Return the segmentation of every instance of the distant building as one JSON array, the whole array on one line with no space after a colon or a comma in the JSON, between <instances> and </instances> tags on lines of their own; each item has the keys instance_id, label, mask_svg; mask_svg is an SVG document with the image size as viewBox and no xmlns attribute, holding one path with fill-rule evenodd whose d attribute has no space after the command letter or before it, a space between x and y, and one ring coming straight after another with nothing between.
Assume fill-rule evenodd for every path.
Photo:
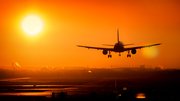
<instances>
[{"instance_id":1,"label":"distant building","mask_svg":"<svg viewBox=\"0 0 180 101\"><path fill-rule=\"evenodd\" d=\"M145 69L145 65L140 65L140 69Z\"/></svg>"},{"instance_id":2,"label":"distant building","mask_svg":"<svg viewBox=\"0 0 180 101\"><path fill-rule=\"evenodd\" d=\"M161 67L155 67L155 70L158 71L162 70Z\"/></svg>"}]
</instances>

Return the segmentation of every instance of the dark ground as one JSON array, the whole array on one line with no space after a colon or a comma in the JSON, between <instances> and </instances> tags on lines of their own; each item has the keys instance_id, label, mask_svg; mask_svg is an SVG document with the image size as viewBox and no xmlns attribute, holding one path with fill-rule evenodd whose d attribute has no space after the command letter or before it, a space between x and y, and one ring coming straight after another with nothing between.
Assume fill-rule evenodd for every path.
<instances>
[{"instance_id":1,"label":"dark ground","mask_svg":"<svg viewBox=\"0 0 180 101\"><path fill-rule=\"evenodd\" d=\"M75 72L78 70L68 70L63 72L58 72L59 77L52 76L50 77L45 77L41 76L37 77L33 76L27 78L7 79L1 79L0 84L0 101L50 101L55 100L53 101L68 100L109 100L109 101L113 100L130 101L128 100L135 101L160 101L164 100L169 101L180 101L180 78L179 80L180 74L180 70L141 70L137 71L129 70L119 71L115 71L108 69L91 69L92 73L84 72L85 70L79 70L79 72ZM51 96L54 91L54 97ZM144 98L138 98L136 97L146 97ZM141 93L142 96L137 96ZM34 75L38 75L35 72ZM64 75L67 74L68 76Z\"/></svg>"}]
</instances>

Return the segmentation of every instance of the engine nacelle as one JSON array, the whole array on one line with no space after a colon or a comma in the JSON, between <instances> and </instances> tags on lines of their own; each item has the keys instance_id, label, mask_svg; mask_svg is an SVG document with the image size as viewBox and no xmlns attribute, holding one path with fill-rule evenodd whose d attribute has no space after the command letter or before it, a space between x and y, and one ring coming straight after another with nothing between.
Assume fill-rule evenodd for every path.
<instances>
[{"instance_id":1,"label":"engine nacelle","mask_svg":"<svg viewBox=\"0 0 180 101\"><path fill-rule=\"evenodd\" d=\"M136 49L134 49L132 50L131 51L132 54L136 54Z\"/></svg>"},{"instance_id":2,"label":"engine nacelle","mask_svg":"<svg viewBox=\"0 0 180 101\"><path fill-rule=\"evenodd\" d=\"M107 50L103 50L103 54L105 55L109 52Z\"/></svg>"}]
</instances>

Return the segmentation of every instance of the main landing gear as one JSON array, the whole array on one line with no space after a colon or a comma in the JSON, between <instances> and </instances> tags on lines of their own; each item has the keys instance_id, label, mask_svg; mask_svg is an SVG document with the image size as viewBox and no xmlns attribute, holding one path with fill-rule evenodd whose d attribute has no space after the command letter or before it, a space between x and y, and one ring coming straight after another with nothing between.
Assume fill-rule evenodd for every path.
<instances>
[{"instance_id":1,"label":"main landing gear","mask_svg":"<svg viewBox=\"0 0 180 101\"><path fill-rule=\"evenodd\" d=\"M108 58L112 58L112 55L110 54L110 50L109 53Z\"/></svg>"},{"instance_id":2,"label":"main landing gear","mask_svg":"<svg viewBox=\"0 0 180 101\"><path fill-rule=\"evenodd\" d=\"M131 57L130 51L128 51L127 57Z\"/></svg>"},{"instance_id":3,"label":"main landing gear","mask_svg":"<svg viewBox=\"0 0 180 101\"><path fill-rule=\"evenodd\" d=\"M112 55L108 55L108 58L112 58Z\"/></svg>"}]
</instances>

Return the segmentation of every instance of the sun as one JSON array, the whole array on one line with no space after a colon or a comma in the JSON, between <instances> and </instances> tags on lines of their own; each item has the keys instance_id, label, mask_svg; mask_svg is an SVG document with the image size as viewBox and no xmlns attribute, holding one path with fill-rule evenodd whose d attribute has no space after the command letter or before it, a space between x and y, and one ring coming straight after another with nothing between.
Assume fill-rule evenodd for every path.
<instances>
[{"instance_id":1,"label":"sun","mask_svg":"<svg viewBox=\"0 0 180 101\"><path fill-rule=\"evenodd\" d=\"M144 48L143 51L143 55L147 58L154 58L158 56L158 51L157 47L151 47L149 48Z\"/></svg>"},{"instance_id":2,"label":"sun","mask_svg":"<svg viewBox=\"0 0 180 101\"><path fill-rule=\"evenodd\" d=\"M30 15L26 17L22 20L22 26L21 26L23 30L24 32L25 30L25 33L31 36L33 36L39 34L43 27L43 22L42 21L38 16L34 15Z\"/></svg>"}]
</instances>

